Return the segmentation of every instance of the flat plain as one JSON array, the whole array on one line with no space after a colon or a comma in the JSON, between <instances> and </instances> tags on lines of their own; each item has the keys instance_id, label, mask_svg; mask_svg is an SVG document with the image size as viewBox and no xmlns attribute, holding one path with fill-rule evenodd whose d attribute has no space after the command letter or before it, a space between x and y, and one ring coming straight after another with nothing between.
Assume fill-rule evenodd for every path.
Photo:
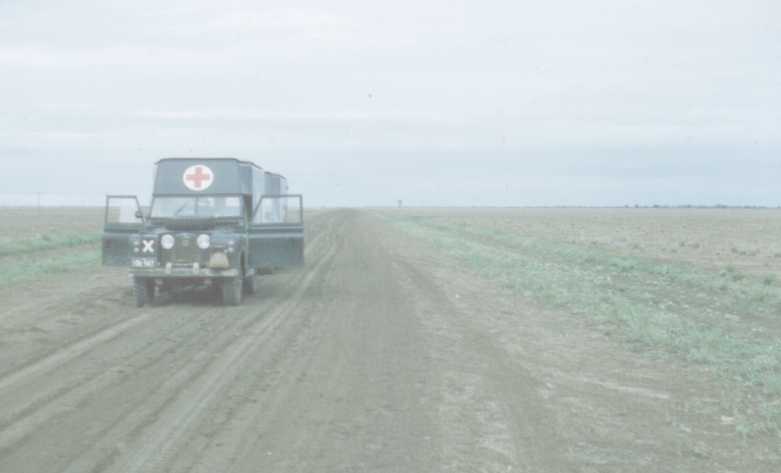
<instances>
[{"instance_id":1,"label":"flat plain","mask_svg":"<svg viewBox=\"0 0 781 473\"><path fill-rule=\"evenodd\" d=\"M781 467L781 210L559 209L338 209L307 215L307 267L263 277L260 294L247 298L241 307L224 307L206 290L168 296L152 307L135 309L126 270L99 267L100 209L0 209L0 472L263 471L472 472L780 471Z\"/></svg>"}]
</instances>

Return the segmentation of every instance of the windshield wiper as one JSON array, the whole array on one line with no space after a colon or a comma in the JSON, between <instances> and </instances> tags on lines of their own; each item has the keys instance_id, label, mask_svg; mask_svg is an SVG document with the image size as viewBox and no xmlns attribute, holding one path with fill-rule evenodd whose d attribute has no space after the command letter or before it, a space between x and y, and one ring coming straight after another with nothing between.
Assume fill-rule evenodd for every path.
<instances>
[{"instance_id":1,"label":"windshield wiper","mask_svg":"<svg viewBox=\"0 0 781 473\"><path fill-rule=\"evenodd\" d=\"M180 208L175 211L173 216L177 218L180 214L190 203L189 201L186 201Z\"/></svg>"}]
</instances>

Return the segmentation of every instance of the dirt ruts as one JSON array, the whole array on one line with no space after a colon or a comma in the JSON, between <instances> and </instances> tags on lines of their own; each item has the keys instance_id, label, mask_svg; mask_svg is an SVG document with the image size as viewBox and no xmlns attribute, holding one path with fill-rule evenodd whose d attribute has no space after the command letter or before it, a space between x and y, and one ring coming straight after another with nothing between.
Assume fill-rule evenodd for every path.
<instances>
[{"instance_id":1,"label":"dirt ruts","mask_svg":"<svg viewBox=\"0 0 781 473\"><path fill-rule=\"evenodd\" d=\"M681 392L673 383L654 387L653 376L665 373L628 355L645 377L615 376L615 363L585 370L577 361L614 357L617 348L578 325L562 336L557 320L530 308L518 308L432 253L370 211L340 210L316 214L308 221L307 268L263 277L260 291L239 307L222 307L207 290L167 299L155 306L136 310L124 271L49 280L22 290L0 289L5 301L0 318L0 472L334 472L679 471L726 471L741 462L724 459L705 447L693 453L685 435L676 433L664 416L673 413ZM584 345L578 355L566 344L578 335ZM639 425L650 414L658 417Z\"/></svg>"}]
</instances>

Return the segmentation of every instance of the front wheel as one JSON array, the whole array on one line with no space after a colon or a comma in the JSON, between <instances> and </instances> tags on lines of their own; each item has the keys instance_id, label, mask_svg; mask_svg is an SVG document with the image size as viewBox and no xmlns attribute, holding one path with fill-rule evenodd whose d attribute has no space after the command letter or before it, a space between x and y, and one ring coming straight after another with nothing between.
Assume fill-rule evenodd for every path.
<instances>
[{"instance_id":1,"label":"front wheel","mask_svg":"<svg viewBox=\"0 0 781 473\"><path fill-rule=\"evenodd\" d=\"M140 308L147 304L151 304L154 300L155 290L154 282L150 279L138 278L134 278L134 291L136 307Z\"/></svg>"},{"instance_id":2,"label":"front wheel","mask_svg":"<svg viewBox=\"0 0 781 473\"><path fill-rule=\"evenodd\" d=\"M258 290L257 276L254 274L251 275L246 277L244 281L244 290L247 294L251 295L256 294Z\"/></svg>"},{"instance_id":3,"label":"front wheel","mask_svg":"<svg viewBox=\"0 0 781 473\"><path fill-rule=\"evenodd\" d=\"M235 306L240 305L242 300L243 286L243 277L238 277L231 280L226 280L222 282L222 297L224 305Z\"/></svg>"}]
</instances>

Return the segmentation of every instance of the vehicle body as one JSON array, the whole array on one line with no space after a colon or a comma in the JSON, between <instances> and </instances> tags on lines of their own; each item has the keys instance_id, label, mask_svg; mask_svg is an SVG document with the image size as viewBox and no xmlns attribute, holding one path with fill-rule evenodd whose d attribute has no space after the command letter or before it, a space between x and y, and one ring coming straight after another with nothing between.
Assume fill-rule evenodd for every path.
<instances>
[{"instance_id":1,"label":"vehicle body","mask_svg":"<svg viewBox=\"0 0 781 473\"><path fill-rule=\"evenodd\" d=\"M288 194L288 183L283 176L266 171L251 162L228 158L168 158L157 161L152 200L148 213L143 213L136 196L107 196L102 247L103 264L109 266L128 266L133 280L137 306L141 306L152 301L158 291L200 284L210 284L218 288L226 305L240 305L243 292L254 293L257 289L256 276L278 268L300 266L304 264L303 196Z\"/></svg>"}]
</instances>

